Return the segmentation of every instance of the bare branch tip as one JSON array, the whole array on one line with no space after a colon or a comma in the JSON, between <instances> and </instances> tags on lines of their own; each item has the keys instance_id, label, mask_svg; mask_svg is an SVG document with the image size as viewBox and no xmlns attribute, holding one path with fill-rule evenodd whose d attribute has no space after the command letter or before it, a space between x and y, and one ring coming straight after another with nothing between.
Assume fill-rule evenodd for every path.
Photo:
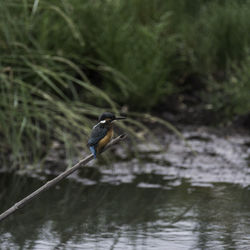
<instances>
[{"instance_id":1,"label":"bare branch tip","mask_svg":"<svg viewBox=\"0 0 250 250\"><path fill-rule=\"evenodd\" d=\"M121 139L124 139L128 136L126 134L122 134L118 137Z\"/></svg>"}]
</instances>

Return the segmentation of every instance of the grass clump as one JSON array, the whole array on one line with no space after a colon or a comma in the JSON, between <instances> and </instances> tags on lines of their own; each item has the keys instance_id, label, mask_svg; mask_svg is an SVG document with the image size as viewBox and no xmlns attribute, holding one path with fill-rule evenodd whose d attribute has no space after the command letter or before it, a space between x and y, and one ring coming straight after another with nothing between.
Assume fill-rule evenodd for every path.
<instances>
[{"instance_id":1,"label":"grass clump","mask_svg":"<svg viewBox=\"0 0 250 250\"><path fill-rule=\"evenodd\" d=\"M233 1L212 1L208 4L203 6L200 11L199 16L193 26L188 28L186 36L187 46L192 47L197 67L202 73L206 71L211 74L222 72L226 75L233 62L236 63L244 62L247 56L246 49L249 48L250 40L250 35L248 31L250 27L249 21L247 22L250 12L250 1L241 1L237 2Z\"/></svg>"},{"instance_id":2,"label":"grass clump","mask_svg":"<svg viewBox=\"0 0 250 250\"><path fill-rule=\"evenodd\" d=\"M248 114L250 110L250 70L249 72L250 64L250 57L246 58L245 64L244 62L241 67L236 65L232 65L231 71L229 74L230 78L222 82L217 82L212 84L212 91L215 95L208 96L208 101L213 109L223 116L221 119L228 120L232 120L236 117Z\"/></svg>"},{"instance_id":3,"label":"grass clump","mask_svg":"<svg viewBox=\"0 0 250 250\"><path fill-rule=\"evenodd\" d=\"M169 24L170 12L161 10L164 5L159 1L132 1L127 1L96 1L94 5L91 1L87 1L81 13L83 13L77 22L81 23L81 28L86 38L86 44L91 52L95 55L97 64L99 65L98 70L102 77L102 88L111 95L113 99L121 103L129 103L130 108L140 110L148 110L157 105L162 98L175 92L175 88L171 74L181 63L181 57L176 57L178 42L177 36L169 31ZM95 27L90 30L89 27ZM147 99L147 105L144 104Z\"/></svg>"},{"instance_id":4,"label":"grass clump","mask_svg":"<svg viewBox=\"0 0 250 250\"><path fill-rule=\"evenodd\" d=\"M92 123L90 120L91 115L96 117L102 110L84 101L83 97L89 95L98 97L108 108L115 110L116 104L109 98L107 94L90 83L84 73L71 59L59 55L54 51L55 47L59 49L55 44L49 43L43 43L43 39L37 37L37 32L43 32L36 26L43 27L44 23L35 19L30 12L32 5L25 1L22 3L3 3L1 10L1 23L0 27L1 31L0 50L1 54L0 61L1 68L0 71L0 134L1 138L0 145L0 154L1 162L7 159L11 161L13 167L20 166L24 166L24 163L35 161L46 155L47 151L54 140L58 141L65 145L65 148L76 149L75 142L86 140L86 134L89 134ZM47 25L45 31L52 34L56 27ZM65 24L65 15L60 15L58 23ZM75 30L69 29L67 34L73 37ZM50 10L50 8L44 9L38 15ZM78 44L82 47L80 39Z\"/></svg>"},{"instance_id":5,"label":"grass clump","mask_svg":"<svg viewBox=\"0 0 250 250\"><path fill-rule=\"evenodd\" d=\"M24 62L23 65L32 76L34 84L12 72L10 68L6 68L0 73L1 89L0 96L1 100L0 105L2 111L0 115L1 125L1 157L4 158L4 154L11 153L15 165L24 162L37 159L45 155L50 144L55 140L59 141L69 148L74 148L74 143L86 140L86 135L89 134L91 126L90 115L98 115L102 110L88 104L81 102L75 86L85 88L87 92L95 91L89 83L76 79L69 75L64 73L55 72L39 65L29 64ZM106 105L111 105L113 101L109 100ZM73 100L66 95L74 96Z\"/></svg>"}]
</instances>

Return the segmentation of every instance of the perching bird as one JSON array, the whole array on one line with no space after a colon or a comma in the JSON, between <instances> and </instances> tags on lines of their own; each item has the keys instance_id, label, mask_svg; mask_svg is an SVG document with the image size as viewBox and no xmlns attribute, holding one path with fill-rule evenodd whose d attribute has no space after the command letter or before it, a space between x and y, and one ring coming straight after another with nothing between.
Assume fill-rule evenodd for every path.
<instances>
[{"instance_id":1,"label":"perching bird","mask_svg":"<svg viewBox=\"0 0 250 250\"><path fill-rule=\"evenodd\" d=\"M87 145L89 146L91 152L94 156L94 158L96 158L98 153L99 153L112 138L113 134L113 121L118 120L125 119L125 117L117 117L113 114L109 112L105 112L99 116L98 122L93 128Z\"/></svg>"}]
</instances>

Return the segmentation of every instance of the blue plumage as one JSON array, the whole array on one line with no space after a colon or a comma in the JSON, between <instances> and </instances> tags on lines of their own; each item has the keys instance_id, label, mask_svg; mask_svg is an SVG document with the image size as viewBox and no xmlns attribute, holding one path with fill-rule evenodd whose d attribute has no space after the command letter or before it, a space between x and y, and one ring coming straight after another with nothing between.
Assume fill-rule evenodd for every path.
<instances>
[{"instance_id":1,"label":"blue plumage","mask_svg":"<svg viewBox=\"0 0 250 250\"><path fill-rule=\"evenodd\" d=\"M107 134L108 130L108 129L104 124L98 123L98 124L94 126L90 136L90 139L88 141L88 145L91 146L96 146L101 139Z\"/></svg>"},{"instance_id":2,"label":"blue plumage","mask_svg":"<svg viewBox=\"0 0 250 250\"><path fill-rule=\"evenodd\" d=\"M88 145L92 154L94 155L94 158L98 157L97 156L97 150L98 142L103 138L104 138L108 131L108 129L104 124L98 123L98 124L94 126L89 140L88 141Z\"/></svg>"},{"instance_id":3,"label":"blue plumage","mask_svg":"<svg viewBox=\"0 0 250 250\"><path fill-rule=\"evenodd\" d=\"M96 153L97 154L96 150L94 146L91 146L89 147L91 152L94 156L95 159L97 157Z\"/></svg>"}]
</instances>

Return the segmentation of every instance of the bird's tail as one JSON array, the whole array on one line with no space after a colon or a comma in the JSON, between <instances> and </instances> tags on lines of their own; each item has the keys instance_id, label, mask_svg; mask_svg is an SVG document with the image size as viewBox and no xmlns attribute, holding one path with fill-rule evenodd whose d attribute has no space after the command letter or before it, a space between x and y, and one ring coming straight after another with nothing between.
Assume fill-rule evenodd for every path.
<instances>
[{"instance_id":1,"label":"bird's tail","mask_svg":"<svg viewBox=\"0 0 250 250\"><path fill-rule=\"evenodd\" d=\"M96 150L94 146L91 146L89 147L91 152L94 156L95 159L97 157L96 152Z\"/></svg>"}]
</instances>

